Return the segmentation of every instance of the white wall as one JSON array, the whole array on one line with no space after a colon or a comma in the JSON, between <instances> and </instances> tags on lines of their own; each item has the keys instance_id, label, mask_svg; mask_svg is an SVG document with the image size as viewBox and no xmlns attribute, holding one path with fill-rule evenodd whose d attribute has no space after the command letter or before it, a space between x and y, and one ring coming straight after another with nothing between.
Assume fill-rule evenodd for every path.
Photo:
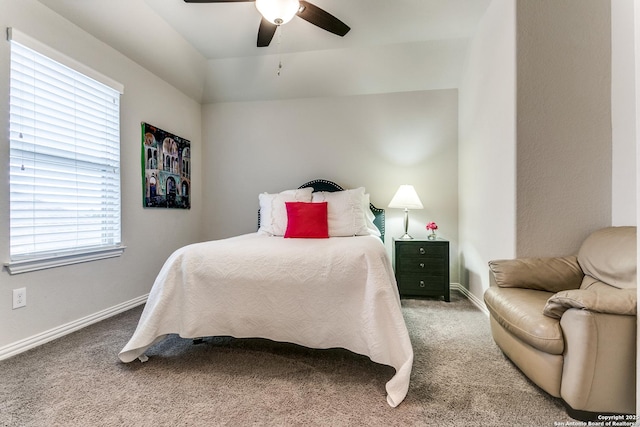
<instances>
[{"instance_id":1,"label":"white wall","mask_svg":"<svg viewBox=\"0 0 640 427\"><path fill-rule=\"evenodd\" d=\"M260 192L276 192L296 187L312 179L323 178L334 181L346 188L364 186L371 194L372 204L385 209L399 185L407 183L414 185L426 209L410 212L410 233L416 237L426 237L425 225L429 221L438 222L440 235L450 240L452 249L452 281L457 282L457 109L457 90L437 90L381 94L287 100L210 104L203 107L203 163L205 170L204 194L206 218L203 236L213 239L255 231L257 224L258 196ZM387 209L387 245L389 249L392 238L402 235L402 210Z\"/></svg>"},{"instance_id":2,"label":"white wall","mask_svg":"<svg viewBox=\"0 0 640 427\"><path fill-rule=\"evenodd\" d=\"M146 210L142 208L142 195L140 149L140 122L145 121L191 140L193 156L196 162L201 156L201 109L199 104L114 50L58 16L34 0L0 0L0 28L14 27L125 85L125 92L121 99L121 141L122 221L123 244L128 247L122 257L12 276L5 271L0 271L0 350L9 344L61 326L141 296L149 291L156 275L166 258L175 248L198 240L203 207L201 181L201 168L198 162L193 167L192 209L188 211L164 210ZM4 177L0 182L0 261L9 261L9 184L7 168L3 168ZM8 98L10 45L3 39L0 43L0 129L8 129ZM12 288L27 287L27 307L12 311ZM9 145L6 130L1 136L0 164L8 164Z\"/></svg>"},{"instance_id":3,"label":"white wall","mask_svg":"<svg viewBox=\"0 0 640 427\"><path fill-rule=\"evenodd\" d=\"M515 112L515 2L508 0L494 0L483 17L469 49L468 57L460 87L459 148L459 221L461 282L479 301L488 285L488 259L511 258L515 256L515 185L516 181L515 158L516 143Z\"/></svg>"},{"instance_id":4,"label":"white wall","mask_svg":"<svg viewBox=\"0 0 640 427\"><path fill-rule=\"evenodd\" d=\"M636 91L635 68L636 56L634 14L634 0L611 0L612 58L612 89L611 93L612 111L612 225L637 225L637 188L635 179L637 164L635 152L636 148Z\"/></svg>"},{"instance_id":5,"label":"white wall","mask_svg":"<svg viewBox=\"0 0 640 427\"><path fill-rule=\"evenodd\" d=\"M559 256L577 253L580 245L592 231L611 225L612 199L611 78L611 37L610 2L600 0L539 0L517 2L517 220L516 251L518 256Z\"/></svg>"},{"instance_id":6,"label":"white wall","mask_svg":"<svg viewBox=\"0 0 640 427\"><path fill-rule=\"evenodd\" d=\"M573 0L510 1L493 0L470 47L468 66L460 88L460 222L462 281L479 300L488 285L486 262L492 259L519 256L549 256L575 253L583 240L592 230L612 224L612 212L627 223L629 206L635 204L635 162L626 160L635 157L635 148L627 142L634 138L625 122L618 144L613 144L619 155L612 160L611 101L611 28L609 2ZM618 52L628 52L629 33L623 30L614 40ZM614 89L634 87L632 77L617 74ZM618 113L626 108L628 95L613 97ZM471 171L475 165L488 172L475 179ZM474 221L482 217L484 227L479 232ZM611 184L615 180L620 181L626 179L625 185ZM616 186L620 198L613 195L612 186Z\"/></svg>"}]
</instances>

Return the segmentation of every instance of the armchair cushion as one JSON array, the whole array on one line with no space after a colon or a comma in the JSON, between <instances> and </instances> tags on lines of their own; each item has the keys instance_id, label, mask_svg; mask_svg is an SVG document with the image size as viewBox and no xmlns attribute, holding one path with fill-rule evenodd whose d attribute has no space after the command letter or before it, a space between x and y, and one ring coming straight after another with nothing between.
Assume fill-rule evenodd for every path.
<instances>
[{"instance_id":1,"label":"armchair cushion","mask_svg":"<svg viewBox=\"0 0 640 427\"><path fill-rule=\"evenodd\" d=\"M564 290L579 288L584 275L574 255L566 257L536 258L524 258L505 260L495 260L489 262L489 267L494 276L495 282L499 287L512 287L539 290L550 292L558 292Z\"/></svg>"},{"instance_id":2,"label":"armchair cushion","mask_svg":"<svg viewBox=\"0 0 640 427\"><path fill-rule=\"evenodd\" d=\"M543 308L551 293L543 291L517 288L501 288L494 286L486 290L484 297L485 304L494 319L507 331L523 342L543 352L556 355L562 355L564 348L564 340L559 320L543 315Z\"/></svg>"},{"instance_id":3,"label":"armchair cushion","mask_svg":"<svg viewBox=\"0 0 640 427\"><path fill-rule=\"evenodd\" d=\"M600 288L594 289L582 289L563 291L557 293L548 299L543 311L544 315L554 318L560 319L566 310L573 308L582 309L602 313L636 316L637 310L637 298L636 289L619 289L608 287L609 289Z\"/></svg>"}]
</instances>

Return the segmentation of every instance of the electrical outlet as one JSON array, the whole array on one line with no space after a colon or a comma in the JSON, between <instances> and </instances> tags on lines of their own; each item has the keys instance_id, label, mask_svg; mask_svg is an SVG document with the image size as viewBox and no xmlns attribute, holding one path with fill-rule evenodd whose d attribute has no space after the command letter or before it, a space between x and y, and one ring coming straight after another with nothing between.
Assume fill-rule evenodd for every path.
<instances>
[{"instance_id":1,"label":"electrical outlet","mask_svg":"<svg viewBox=\"0 0 640 427\"><path fill-rule=\"evenodd\" d=\"M13 309L21 308L26 306L26 288L20 288L18 289L14 289L13 292Z\"/></svg>"}]
</instances>

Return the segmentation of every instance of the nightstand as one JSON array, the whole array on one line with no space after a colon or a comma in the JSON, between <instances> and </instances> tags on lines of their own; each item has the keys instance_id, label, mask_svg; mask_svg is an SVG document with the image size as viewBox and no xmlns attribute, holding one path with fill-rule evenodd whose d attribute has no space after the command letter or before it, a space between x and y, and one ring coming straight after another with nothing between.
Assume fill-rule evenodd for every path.
<instances>
[{"instance_id":1,"label":"nightstand","mask_svg":"<svg viewBox=\"0 0 640 427\"><path fill-rule=\"evenodd\" d=\"M393 259L397 284L401 296L443 296L446 302L450 302L449 261L449 242L441 239L431 240L424 239L398 240L394 239L393 248Z\"/></svg>"}]
</instances>

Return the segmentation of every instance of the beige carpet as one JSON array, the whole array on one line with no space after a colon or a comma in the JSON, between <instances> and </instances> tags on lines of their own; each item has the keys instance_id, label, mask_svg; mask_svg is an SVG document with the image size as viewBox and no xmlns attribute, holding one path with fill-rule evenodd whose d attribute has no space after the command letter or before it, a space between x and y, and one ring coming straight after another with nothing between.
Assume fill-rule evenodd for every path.
<instances>
[{"instance_id":1,"label":"beige carpet","mask_svg":"<svg viewBox=\"0 0 640 427\"><path fill-rule=\"evenodd\" d=\"M147 363L122 364L116 356L132 334L142 309L137 308L0 363L0 426L370 426L553 426L555 422L571 422L559 400L549 397L528 381L503 355L491 340L487 318L466 299L453 291L451 304L436 300L403 300L403 311L414 347L415 357L411 383L407 398L395 409L386 404L384 385L394 373L393 368L373 363L367 358L342 350L316 350L258 339L239 340L228 338L207 339L199 346L173 335L149 350Z\"/></svg>"}]
</instances>

